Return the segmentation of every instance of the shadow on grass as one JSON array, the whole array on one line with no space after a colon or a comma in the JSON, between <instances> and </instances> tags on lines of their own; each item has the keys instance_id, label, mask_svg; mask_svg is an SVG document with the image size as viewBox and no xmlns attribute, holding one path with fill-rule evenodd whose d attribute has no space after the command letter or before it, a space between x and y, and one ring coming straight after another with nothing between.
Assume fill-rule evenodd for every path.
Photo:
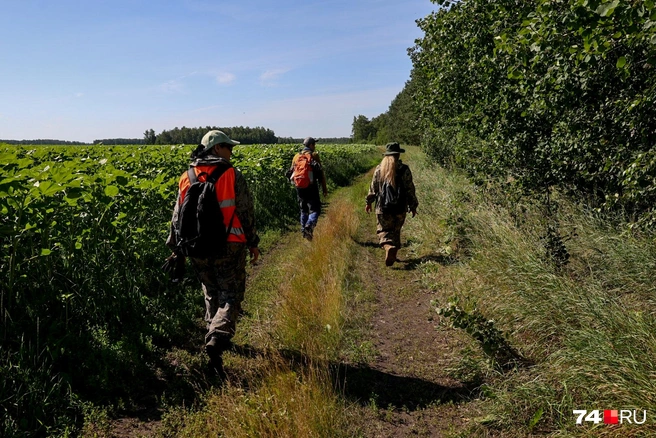
<instances>
[{"instance_id":1,"label":"shadow on grass","mask_svg":"<svg viewBox=\"0 0 656 438\"><path fill-rule=\"evenodd\" d=\"M379 248L383 249L379 242L375 241L362 241L354 240L356 244L357 244L362 247L371 248ZM401 247L409 247L413 241L409 240L404 243L402 243Z\"/></svg>"},{"instance_id":2,"label":"shadow on grass","mask_svg":"<svg viewBox=\"0 0 656 438\"><path fill-rule=\"evenodd\" d=\"M429 262L434 262L444 266L452 265L457 263L458 261L457 257L441 254L435 255L429 255L417 258L401 259L397 259L397 263L401 263L404 264L396 269L408 270L412 270L416 269L420 265Z\"/></svg>"},{"instance_id":3,"label":"shadow on grass","mask_svg":"<svg viewBox=\"0 0 656 438\"><path fill-rule=\"evenodd\" d=\"M374 403L379 407L386 408L406 409L412 411L424 408L434 404L466 402L477 397L478 385L443 386L430 381L414 377L397 375L381 371L365 365L355 365L333 362L325 363L306 356L297 351L287 350L268 351L260 350L248 345L235 345L231 350L237 354L247 357L254 357L278 354L285 360L292 369L315 366L321 369L328 369L334 386L340 390L346 398L365 406Z\"/></svg>"},{"instance_id":4,"label":"shadow on grass","mask_svg":"<svg viewBox=\"0 0 656 438\"><path fill-rule=\"evenodd\" d=\"M328 372L333 385L344 397L363 406L376 406L381 408L400 409L411 411L419 410L431 405L447 403L459 403L469 401L477 397L479 390L478 384L465 384L453 386L443 386L430 381L414 377L397 375L381 371L365 365L353 365L314 359L297 351L260 349L247 345L233 345L229 351L246 358L267 358L303 375L303 370L324 370ZM119 426L122 419L133 419L143 423L161 422L164 411L162 402L169 406L194 406L202 400L202 396L208 389L222 387L227 380L234 383L243 379L238 385L248 390L254 383L236 369L226 368L226 375L219 376L209 365L202 354L200 357L189 351L197 359L185 364L163 359L159 364L158 377L147 383L149 390L138 400L133 400L131 408L119 409L113 417Z\"/></svg>"},{"instance_id":5,"label":"shadow on grass","mask_svg":"<svg viewBox=\"0 0 656 438\"><path fill-rule=\"evenodd\" d=\"M335 381L342 389L346 397L363 405L369 405L373 403L382 408L406 409L412 411L422 409L430 405L447 403L451 402L455 403L464 402L475 398L477 386L444 386L420 378L390 374L367 366L355 366L340 364L331 367Z\"/></svg>"},{"instance_id":6,"label":"shadow on grass","mask_svg":"<svg viewBox=\"0 0 656 438\"><path fill-rule=\"evenodd\" d=\"M356 244L357 244L362 247L369 248L381 248L381 246L378 242L370 241L362 241L354 240Z\"/></svg>"}]
</instances>

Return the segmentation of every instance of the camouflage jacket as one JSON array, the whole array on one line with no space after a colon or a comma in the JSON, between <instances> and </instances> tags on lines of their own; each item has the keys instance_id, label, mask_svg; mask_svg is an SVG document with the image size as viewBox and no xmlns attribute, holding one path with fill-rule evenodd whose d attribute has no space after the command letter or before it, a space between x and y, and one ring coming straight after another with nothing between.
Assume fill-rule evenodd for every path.
<instances>
[{"instance_id":1,"label":"camouflage jacket","mask_svg":"<svg viewBox=\"0 0 656 438\"><path fill-rule=\"evenodd\" d=\"M253 248L258 246L260 240L255 225L254 205L252 197L246 181L241 172L235 168L235 197L236 209L235 213L240 221L246 237L248 247ZM180 204L180 192L178 192L171 222L169 235L165 244L171 249L175 249L177 245L176 237L173 225L177 222ZM225 159L210 155L205 157L195 159L190 166L218 164Z\"/></svg>"},{"instance_id":2,"label":"camouflage jacket","mask_svg":"<svg viewBox=\"0 0 656 438\"><path fill-rule=\"evenodd\" d=\"M411 211L415 211L418 206L418 201L416 197L415 188L413 181L412 174L409 167L403 163L399 158L397 161L397 177L401 177L401 182L405 192L405 199L407 203L407 210ZM378 197L381 192L382 184L383 182L380 173L380 165L378 165L375 170L368 194L366 198L366 203L369 204L376 202L375 214L383 214Z\"/></svg>"}]
</instances>

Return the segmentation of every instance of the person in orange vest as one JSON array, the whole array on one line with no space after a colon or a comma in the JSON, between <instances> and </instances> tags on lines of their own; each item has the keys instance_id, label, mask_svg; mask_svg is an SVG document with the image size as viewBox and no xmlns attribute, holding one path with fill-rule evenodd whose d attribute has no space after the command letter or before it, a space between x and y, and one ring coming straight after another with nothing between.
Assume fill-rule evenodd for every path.
<instances>
[{"instance_id":1,"label":"person in orange vest","mask_svg":"<svg viewBox=\"0 0 656 438\"><path fill-rule=\"evenodd\" d=\"M207 333L205 339L205 350L210 358L210 362L218 371L222 372L222 353L231 346L231 340L235 333L237 320L241 312L241 304L244 298L246 278L246 255L250 253L252 263L256 262L259 256L259 238L255 225L253 200L245 179L241 172L230 165L232 150L239 142L231 139L220 130L210 130L203 138L200 144L192 156L190 167L201 182L219 166L228 167L215 182L216 194L223 217L224 223L216 226L225 226L228 233L226 247L222 254L203 258L189 257L201 283L205 298ZM175 226L178 220L178 214L191 184L188 170L179 179L179 190L173 213L170 232L166 242L167 246L175 252L178 248Z\"/></svg>"}]
</instances>

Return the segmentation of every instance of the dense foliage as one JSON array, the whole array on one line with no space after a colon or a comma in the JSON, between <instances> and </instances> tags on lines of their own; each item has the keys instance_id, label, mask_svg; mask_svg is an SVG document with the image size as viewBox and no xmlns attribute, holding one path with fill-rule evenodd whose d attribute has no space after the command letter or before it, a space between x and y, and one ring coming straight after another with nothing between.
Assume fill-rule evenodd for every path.
<instances>
[{"instance_id":1,"label":"dense foliage","mask_svg":"<svg viewBox=\"0 0 656 438\"><path fill-rule=\"evenodd\" d=\"M354 143L350 137L314 137L317 143L324 144L347 144ZM303 143L304 138L285 137L278 137L278 143L282 144L297 143Z\"/></svg>"},{"instance_id":2,"label":"dense foliage","mask_svg":"<svg viewBox=\"0 0 656 438\"><path fill-rule=\"evenodd\" d=\"M602 210L622 209L646 224L654 224L656 193L656 152L652 147L656 138L656 45L656 9L653 1L547 0L465 0L457 2L436 1L444 7L418 22L425 33L411 53L416 75L421 77L424 85L415 94L428 152L443 162L454 162L482 180L493 176L511 182L528 191L544 191L556 185L586 197Z\"/></svg>"},{"instance_id":3,"label":"dense foliage","mask_svg":"<svg viewBox=\"0 0 656 438\"><path fill-rule=\"evenodd\" d=\"M202 297L194 280L190 278L178 289L169 284L160 267L169 250L164 245L180 175L186 168L192 147L184 146L27 147L7 146L0 148L0 377L0 436L54 435L77 427L84 403L132 406L157 382L155 371L163 353L172 345L180 345L196 335L194 323L202 313ZM258 228L281 228L296 220L297 212L294 190L284 174L298 145L236 146L233 161L246 177L255 199ZM371 167L379 155L373 146L341 146L319 145L330 187L350 182L352 177Z\"/></svg>"},{"instance_id":4,"label":"dense foliage","mask_svg":"<svg viewBox=\"0 0 656 438\"><path fill-rule=\"evenodd\" d=\"M354 142L361 143L385 144L392 141L413 145L420 145L420 127L418 123L416 105L412 99L420 81L413 76L406 83L402 91L394 98L386 112L374 117L370 120L364 115L354 116L352 127L352 137Z\"/></svg>"}]
</instances>

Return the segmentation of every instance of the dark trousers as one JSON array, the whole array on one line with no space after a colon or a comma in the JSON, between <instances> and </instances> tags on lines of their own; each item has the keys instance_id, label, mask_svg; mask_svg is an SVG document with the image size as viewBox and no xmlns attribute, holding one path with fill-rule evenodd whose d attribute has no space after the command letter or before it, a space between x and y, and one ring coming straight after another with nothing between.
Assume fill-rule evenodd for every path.
<instances>
[{"instance_id":1,"label":"dark trousers","mask_svg":"<svg viewBox=\"0 0 656 438\"><path fill-rule=\"evenodd\" d=\"M297 196L300 208L300 221L302 230L306 230L312 232L317 223L318 218L321 212L321 204L318 187L315 183L307 188L299 189L297 187Z\"/></svg>"}]
</instances>

